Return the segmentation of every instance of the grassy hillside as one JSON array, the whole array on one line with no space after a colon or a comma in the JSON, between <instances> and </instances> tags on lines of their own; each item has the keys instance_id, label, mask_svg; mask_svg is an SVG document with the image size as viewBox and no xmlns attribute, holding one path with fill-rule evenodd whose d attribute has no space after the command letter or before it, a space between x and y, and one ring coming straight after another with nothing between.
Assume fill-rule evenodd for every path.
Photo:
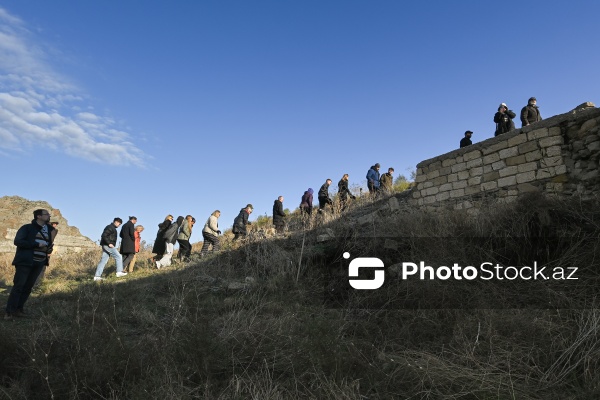
<instances>
[{"instance_id":1,"label":"grassy hillside","mask_svg":"<svg viewBox=\"0 0 600 400\"><path fill-rule=\"evenodd\" d=\"M514 204L483 211L469 218L464 212L422 213L404 206L390 207L389 199L356 205L341 218L316 219L303 226L297 215L290 216L292 230L284 237L257 238L242 244L226 241L222 253L159 271L142 261L137 271L119 280L113 277L100 283L91 281L99 252L56 259L43 285L27 303L31 318L0 322L0 398L55 399L193 399L288 399L292 398L341 399L600 399L598 327L600 312L589 288L598 287L600 205L529 196ZM353 258L370 252L386 261L386 279L398 274L386 259L409 260L424 259L434 263L483 259L516 266L536 258L546 265L582 265L579 290L563 292L561 286L522 282L503 286L429 284L410 286L395 277L383 289L360 296L339 286L347 264L339 255L349 251ZM4 306L13 270L6 260L0 262L0 278L5 284L0 300Z\"/></svg>"}]
</instances>

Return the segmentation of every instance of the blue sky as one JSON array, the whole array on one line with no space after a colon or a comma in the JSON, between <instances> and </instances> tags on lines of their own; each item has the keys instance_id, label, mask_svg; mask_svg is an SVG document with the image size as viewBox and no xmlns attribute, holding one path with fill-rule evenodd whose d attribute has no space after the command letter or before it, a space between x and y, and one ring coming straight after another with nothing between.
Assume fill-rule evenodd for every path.
<instances>
[{"instance_id":1,"label":"blue sky","mask_svg":"<svg viewBox=\"0 0 600 400\"><path fill-rule=\"evenodd\" d=\"M0 142L1 194L47 201L94 241L114 216L136 215L147 229L143 239L153 240L157 225L167 214L195 216L198 222L193 241L201 240L200 228L213 210L221 209L220 227L229 228L240 209L250 202L256 207L253 215L270 214L277 195L285 196L284 207L294 209L308 186L317 190L328 176L336 183L347 172L352 185L364 185L367 168L377 162L406 175L421 161L455 149L465 130L472 130L474 142L492 137L495 127L492 118L501 101L517 112L535 95L543 117L564 113L585 101L600 103L598 1L457 2L359 1L115 1L9 0L0 5Z\"/></svg>"}]
</instances>

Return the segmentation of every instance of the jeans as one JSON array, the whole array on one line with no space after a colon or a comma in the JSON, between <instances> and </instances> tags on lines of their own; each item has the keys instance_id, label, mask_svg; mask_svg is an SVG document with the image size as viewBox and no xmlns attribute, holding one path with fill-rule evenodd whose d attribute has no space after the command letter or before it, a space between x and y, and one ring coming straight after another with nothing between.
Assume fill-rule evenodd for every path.
<instances>
[{"instance_id":1,"label":"jeans","mask_svg":"<svg viewBox=\"0 0 600 400\"><path fill-rule=\"evenodd\" d=\"M166 251L161 260L156 262L158 268L165 267L171 265L171 260L174 248L174 244L172 243L167 242L166 245Z\"/></svg>"},{"instance_id":2,"label":"jeans","mask_svg":"<svg viewBox=\"0 0 600 400\"><path fill-rule=\"evenodd\" d=\"M122 272L123 270L122 256L115 247L110 247L106 245L103 245L102 248L103 251L101 260L97 266L95 276L97 277L101 277L105 266L108 261L110 257L114 258L116 263L116 272Z\"/></svg>"}]
</instances>

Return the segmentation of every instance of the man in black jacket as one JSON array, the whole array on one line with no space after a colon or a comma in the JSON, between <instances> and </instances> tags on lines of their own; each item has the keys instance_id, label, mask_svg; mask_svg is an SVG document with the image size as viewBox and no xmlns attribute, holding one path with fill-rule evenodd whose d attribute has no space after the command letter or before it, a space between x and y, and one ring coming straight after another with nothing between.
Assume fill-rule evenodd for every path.
<instances>
[{"instance_id":1,"label":"man in black jacket","mask_svg":"<svg viewBox=\"0 0 600 400\"><path fill-rule=\"evenodd\" d=\"M20 317L24 316L23 308L31 292L33 286L43 268L48 265L48 255L52 252L53 246L53 229L48 223L50 219L50 213L44 209L38 209L33 212L34 218L30 224L23 225L17 232L14 243L17 248L14 259L12 263L15 267L14 284L7 302L5 320L11 320L15 317Z\"/></svg>"},{"instance_id":2,"label":"man in black jacket","mask_svg":"<svg viewBox=\"0 0 600 400\"><path fill-rule=\"evenodd\" d=\"M234 220L232 231L234 233L234 237L233 242L241 237L245 237L247 234L247 225L251 225L251 222L247 219L249 219L249 215L253 212L253 205L248 203L245 208L241 209L239 214Z\"/></svg>"},{"instance_id":3,"label":"man in black jacket","mask_svg":"<svg viewBox=\"0 0 600 400\"><path fill-rule=\"evenodd\" d=\"M94 277L94 281L99 281L103 279L101 276L105 266L111 256L114 258L116 263L116 276L120 277L128 275L123 270L122 255L116 250L117 234L117 229L122 223L122 218L115 217L113 221L113 222L105 227L101 237L100 244L102 248L102 256L100 261L96 268L96 272Z\"/></svg>"},{"instance_id":4,"label":"man in black jacket","mask_svg":"<svg viewBox=\"0 0 600 400\"><path fill-rule=\"evenodd\" d=\"M461 139L460 144L460 148L466 147L467 146L472 145L471 137L473 133L472 131L466 131L463 138Z\"/></svg>"},{"instance_id":5,"label":"man in black jacket","mask_svg":"<svg viewBox=\"0 0 600 400\"><path fill-rule=\"evenodd\" d=\"M348 186L349 182L349 175L345 173L338 183L338 192L340 203L340 212L343 212L347 207L347 203L348 197L355 199L355 197L350 191Z\"/></svg>"},{"instance_id":6,"label":"man in black jacket","mask_svg":"<svg viewBox=\"0 0 600 400\"><path fill-rule=\"evenodd\" d=\"M494 116L494 122L496 123L496 127L495 136L509 132L515 129L515 125L512 119L516 117L516 115L513 111L508 109L507 105L505 103L501 103L496 114Z\"/></svg>"},{"instance_id":7,"label":"man in black jacket","mask_svg":"<svg viewBox=\"0 0 600 400\"><path fill-rule=\"evenodd\" d=\"M135 254L135 223L137 222L137 218L134 216L130 216L128 222L125 223L121 228L120 234L121 240L120 252L123 258L123 268L125 271L128 270L129 265L132 261Z\"/></svg>"},{"instance_id":8,"label":"man in black jacket","mask_svg":"<svg viewBox=\"0 0 600 400\"><path fill-rule=\"evenodd\" d=\"M274 201L273 210L273 225L275 226L276 232L281 234L284 232L284 228L285 224L284 219L286 217L285 213L283 209L283 205L284 197L280 195L277 200Z\"/></svg>"},{"instance_id":9,"label":"man in black jacket","mask_svg":"<svg viewBox=\"0 0 600 400\"><path fill-rule=\"evenodd\" d=\"M328 189L332 182L332 180L328 178L324 184L321 187L318 193L319 207L319 212L323 212L323 211L328 204L332 206L333 202L329 196L329 194Z\"/></svg>"},{"instance_id":10,"label":"man in black jacket","mask_svg":"<svg viewBox=\"0 0 600 400\"><path fill-rule=\"evenodd\" d=\"M522 123L522 128L536 122L541 121L542 119L541 115L537 106L537 101L535 97L531 97L528 101L528 105L521 110L521 114L520 118Z\"/></svg>"}]
</instances>

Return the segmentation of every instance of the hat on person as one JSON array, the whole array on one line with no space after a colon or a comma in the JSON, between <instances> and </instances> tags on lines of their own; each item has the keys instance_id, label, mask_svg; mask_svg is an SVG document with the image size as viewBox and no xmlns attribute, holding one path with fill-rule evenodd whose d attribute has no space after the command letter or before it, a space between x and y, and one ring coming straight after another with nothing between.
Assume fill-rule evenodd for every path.
<instances>
[{"instance_id":1,"label":"hat on person","mask_svg":"<svg viewBox=\"0 0 600 400\"><path fill-rule=\"evenodd\" d=\"M470 133L471 134L473 134L473 132L469 130L468 129L465 133L465 136Z\"/></svg>"},{"instance_id":2,"label":"hat on person","mask_svg":"<svg viewBox=\"0 0 600 400\"><path fill-rule=\"evenodd\" d=\"M536 101L538 100L534 97L530 97L532 98L529 98L528 102Z\"/></svg>"},{"instance_id":3,"label":"hat on person","mask_svg":"<svg viewBox=\"0 0 600 400\"><path fill-rule=\"evenodd\" d=\"M246 208L252 209L253 211L253 205L251 204L247 204Z\"/></svg>"},{"instance_id":4,"label":"hat on person","mask_svg":"<svg viewBox=\"0 0 600 400\"><path fill-rule=\"evenodd\" d=\"M507 103L501 103L499 107L503 107L508 108L506 104Z\"/></svg>"}]
</instances>

